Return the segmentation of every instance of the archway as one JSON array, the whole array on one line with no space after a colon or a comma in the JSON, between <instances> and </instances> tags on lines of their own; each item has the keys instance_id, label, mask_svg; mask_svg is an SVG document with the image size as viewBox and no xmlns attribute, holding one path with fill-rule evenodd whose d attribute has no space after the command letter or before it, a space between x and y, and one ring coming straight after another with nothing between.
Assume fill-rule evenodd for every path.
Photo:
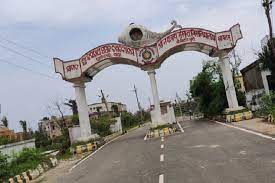
<instances>
[{"instance_id":1,"label":"archway","mask_svg":"<svg viewBox=\"0 0 275 183\"><path fill-rule=\"evenodd\" d=\"M236 110L240 109L237 99L231 71L228 54L236 45L237 41L242 38L242 36L239 24L236 24L227 31L219 32L214 32L199 28L182 28L174 21L172 21L172 27L164 33L158 33L152 32L140 25L130 24L121 35L118 40L122 44L116 43L105 44L97 47L84 54L81 58L69 61L63 61L54 57L55 72L60 73L63 79L74 84L76 95L76 101L78 106L80 126L80 135L79 140L87 140L91 137L91 133L89 119L85 90L85 83L90 82L97 73L106 68L112 65L119 64L126 64L135 66L147 72L149 76L154 103L154 108L151 114L151 118L153 126L157 126L166 123L161 119L160 103L158 93L157 84L155 76L155 72L168 57L176 53L184 51L197 51L208 55L211 57L218 57L220 61L220 66L222 71L223 79L225 86L229 110ZM178 28L177 31L173 29Z\"/></svg>"}]
</instances>

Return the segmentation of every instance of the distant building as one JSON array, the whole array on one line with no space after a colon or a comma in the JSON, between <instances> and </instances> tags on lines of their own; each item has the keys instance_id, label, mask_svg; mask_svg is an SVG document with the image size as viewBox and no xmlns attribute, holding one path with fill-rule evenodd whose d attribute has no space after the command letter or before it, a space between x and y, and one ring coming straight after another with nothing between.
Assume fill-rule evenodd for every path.
<instances>
[{"instance_id":1,"label":"distant building","mask_svg":"<svg viewBox=\"0 0 275 183\"><path fill-rule=\"evenodd\" d=\"M119 113L125 111L127 111L127 106L125 104L114 102L107 102L107 103L108 110L107 110L105 103L95 103L88 105L89 111L89 116L92 118L97 118L102 115L106 114L107 112L109 109L109 112L113 114L115 113Z\"/></svg>"},{"instance_id":2,"label":"distant building","mask_svg":"<svg viewBox=\"0 0 275 183\"><path fill-rule=\"evenodd\" d=\"M0 137L3 137L16 140L17 141L21 141L25 138L22 137L24 137L23 132L21 132L15 133L14 130L10 130L7 126L6 128L5 126L0 124Z\"/></svg>"},{"instance_id":3,"label":"distant building","mask_svg":"<svg viewBox=\"0 0 275 183\"><path fill-rule=\"evenodd\" d=\"M5 137L10 139L15 138L16 135L13 130L11 130L7 127L3 126L5 125L0 125L0 137Z\"/></svg>"},{"instance_id":4,"label":"distant building","mask_svg":"<svg viewBox=\"0 0 275 183\"><path fill-rule=\"evenodd\" d=\"M261 96L266 93L269 93L270 90L274 90L275 86L272 86L270 80L271 82L271 72L267 70L262 70L261 68L261 64L259 60L258 60L243 68L241 71L243 78L245 88L246 102L247 106L253 111L257 110L259 108L259 104Z\"/></svg>"},{"instance_id":5,"label":"distant building","mask_svg":"<svg viewBox=\"0 0 275 183\"><path fill-rule=\"evenodd\" d=\"M43 133L48 137L52 139L56 138L57 137L62 135L61 130L57 121L56 117L52 117L51 119L42 119L38 124L39 131ZM65 116L65 125L67 128L73 126L73 123L70 116Z\"/></svg>"}]
</instances>

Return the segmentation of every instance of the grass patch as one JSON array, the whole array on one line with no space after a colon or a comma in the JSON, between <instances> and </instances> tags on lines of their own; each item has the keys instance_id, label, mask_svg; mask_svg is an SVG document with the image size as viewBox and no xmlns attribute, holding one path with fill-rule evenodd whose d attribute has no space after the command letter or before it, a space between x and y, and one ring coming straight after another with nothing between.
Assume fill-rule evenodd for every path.
<instances>
[{"instance_id":1,"label":"grass patch","mask_svg":"<svg viewBox=\"0 0 275 183\"><path fill-rule=\"evenodd\" d=\"M48 157L39 150L38 149L30 148L25 148L19 153L15 154L10 157L3 155L0 152L0 161L1 159L0 168L0 180L4 181L11 177L15 177L14 176L30 169L35 169L40 164L44 163L48 165L49 167L53 167L52 166ZM9 162L8 160L9 157Z\"/></svg>"}]
</instances>

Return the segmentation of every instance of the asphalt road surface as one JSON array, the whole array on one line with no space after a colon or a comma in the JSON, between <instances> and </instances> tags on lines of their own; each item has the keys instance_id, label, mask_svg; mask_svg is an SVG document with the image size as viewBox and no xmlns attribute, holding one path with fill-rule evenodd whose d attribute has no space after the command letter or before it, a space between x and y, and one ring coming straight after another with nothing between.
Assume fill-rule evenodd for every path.
<instances>
[{"instance_id":1,"label":"asphalt road surface","mask_svg":"<svg viewBox=\"0 0 275 183\"><path fill-rule=\"evenodd\" d=\"M60 177L58 182L64 182L69 183L73 182L84 183L275 183L275 141L261 137L209 121L190 121L188 122L182 122L181 124L185 132L166 137L163 141L159 138L144 141L144 137L148 127L143 127L127 134L104 147L91 157L72 170L70 174Z\"/></svg>"}]
</instances>

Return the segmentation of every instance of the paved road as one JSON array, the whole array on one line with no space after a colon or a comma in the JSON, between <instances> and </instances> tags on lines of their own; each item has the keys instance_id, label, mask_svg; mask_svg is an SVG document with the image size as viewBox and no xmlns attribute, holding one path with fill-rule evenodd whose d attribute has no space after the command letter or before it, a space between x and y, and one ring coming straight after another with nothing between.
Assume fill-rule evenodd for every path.
<instances>
[{"instance_id":1,"label":"paved road","mask_svg":"<svg viewBox=\"0 0 275 183\"><path fill-rule=\"evenodd\" d=\"M73 182L86 183L90 182L97 183L158 183L162 181L162 174L164 183L250 183L268 183L275 182L275 141L273 141L208 121L191 121L181 123L186 132L164 138L163 142L159 139L147 140L143 140L147 127L141 128L122 137L108 145L74 169L70 174L65 177L60 177L59 182L64 182L68 183Z\"/></svg>"}]
</instances>

